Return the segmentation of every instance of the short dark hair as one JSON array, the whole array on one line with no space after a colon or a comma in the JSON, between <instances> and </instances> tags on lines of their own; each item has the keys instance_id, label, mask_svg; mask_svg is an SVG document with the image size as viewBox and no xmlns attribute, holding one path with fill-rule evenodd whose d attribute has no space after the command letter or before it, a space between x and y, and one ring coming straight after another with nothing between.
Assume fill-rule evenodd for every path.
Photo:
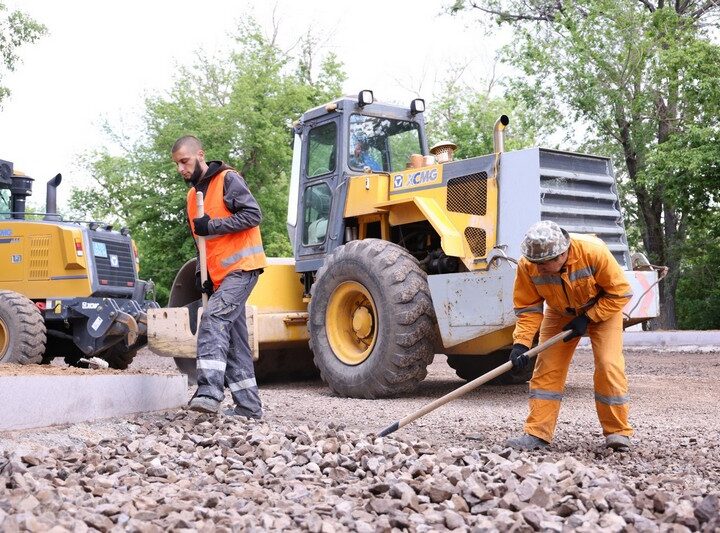
<instances>
[{"instance_id":1,"label":"short dark hair","mask_svg":"<svg viewBox=\"0 0 720 533\"><path fill-rule=\"evenodd\" d=\"M186 135L181 137L176 140L172 147L171 153L175 153L177 151L182 147L189 146L197 150L203 150L202 142L196 137L192 135Z\"/></svg>"}]
</instances>

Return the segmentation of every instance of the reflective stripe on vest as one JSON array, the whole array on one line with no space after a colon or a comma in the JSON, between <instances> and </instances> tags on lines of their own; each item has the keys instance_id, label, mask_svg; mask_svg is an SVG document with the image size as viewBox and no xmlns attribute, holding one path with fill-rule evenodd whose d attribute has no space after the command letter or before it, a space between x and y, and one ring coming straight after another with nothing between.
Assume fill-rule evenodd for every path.
<instances>
[{"instance_id":1,"label":"reflective stripe on vest","mask_svg":"<svg viewBox=\"0 0 720 533\"><path fill-rule=\"evenodd\" d=\"M251 271L268 266L264 252L259 227L253 227L234 233L209 236L205 239L208 270L216 289L230 272L238 270ZM224 182L226 174L233 169L227 169L212 177L204 198L204 211L211 219L231 217L232 213L227 208L224 202ZM188 215L193 236L196 237L192 220L197 217L196 190L193 186L188 192L187 201Z\"/></svg>"},{"instance_id":2,"label":"reflective stripe on vest","mask_svg":"<svg viewBox=\"0 0 720 533\"><path fill-rule=\"evenodd\" d=\"M262 245L254 247L245 249L238 252L225 259L221 259L221 264L225 267L229 266L241 259L256 254L265 253Z\"/></svg>"}]
</instances>

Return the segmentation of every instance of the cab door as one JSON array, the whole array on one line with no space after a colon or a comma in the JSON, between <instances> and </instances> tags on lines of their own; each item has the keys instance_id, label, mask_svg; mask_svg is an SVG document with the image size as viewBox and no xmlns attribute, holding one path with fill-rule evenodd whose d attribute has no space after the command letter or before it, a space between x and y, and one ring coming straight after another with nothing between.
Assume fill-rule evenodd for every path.
<instances>
[{"instance_id":1,"label":"cab door","mask_svg":"<svg viewBox=\"0 0 720 533\"><path fill-rule=\"evenodd\" d=\"M298 199L298 212L295 241L296 270L300 272L315 271L322 265L325 255L342 243L343 227L342 207L337 192L341 171L338 155L339 151L340 115L336 115L332 118L310 122L303 129L303 152L300 175L300 193Z\"/></svg>"}]
</instances>

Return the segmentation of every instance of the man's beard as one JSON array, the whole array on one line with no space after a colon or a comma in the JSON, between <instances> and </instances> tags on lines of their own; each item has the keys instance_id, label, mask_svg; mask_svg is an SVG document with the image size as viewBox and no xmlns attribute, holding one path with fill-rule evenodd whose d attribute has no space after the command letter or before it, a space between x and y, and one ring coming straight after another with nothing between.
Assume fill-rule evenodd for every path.
<instances>
[{"instance_id":1,"label":"man's beard","mask_svg":"<svg viewBox=\"0 0 720 533\"><path fill-rule=\"evenodd\" d=\"M188 181L194 184L199 180L203 173L203 171L200 165L198 160L196 158L196 164L192 174L189 179Z\"/></svg>"}]
</instances>

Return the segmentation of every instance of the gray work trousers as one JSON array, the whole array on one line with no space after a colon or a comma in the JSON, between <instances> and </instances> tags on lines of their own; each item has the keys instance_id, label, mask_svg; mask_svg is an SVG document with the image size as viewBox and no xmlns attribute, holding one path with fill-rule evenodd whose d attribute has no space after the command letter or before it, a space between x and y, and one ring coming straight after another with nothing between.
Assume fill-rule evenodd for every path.
<instances>
[{"instance_id":1,"label":"gray work trousers","mask_svg":"<svg viewBox=\"0 0 720 533\"><path fill-rule=\"evenodd\" d=\"M224 385L230 389L238 414L259 419L262 415L262 407L255 377L251 349L249 345L245 309L246 301L257 282L260 271L235 271L227 275L217 290L209 299L207 308L203 313L198 332L197 355L197 380L198 388L195 395L210 397L221 402L224 398Z\"/></svg>"}]
</instances>

